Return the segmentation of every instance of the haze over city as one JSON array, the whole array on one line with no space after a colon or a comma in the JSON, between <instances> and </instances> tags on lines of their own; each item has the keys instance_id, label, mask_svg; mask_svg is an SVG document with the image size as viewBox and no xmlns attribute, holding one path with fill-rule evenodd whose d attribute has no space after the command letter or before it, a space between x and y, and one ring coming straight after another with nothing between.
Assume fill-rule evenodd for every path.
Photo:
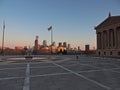
<instances>
[{"instance_id":1,"label":"haze over city","mask_svg":"<svg viewBox=\"0 0 120 90\"><path fill-rule=\"evenodd\" d=\"M5 20L5 47L8 47L13 48L16 46L33 46L36 35L40 36L39 37L39 42L41 45L43 40L47 40L48 44L50 44L50 32L48 31L48 27L52 26L53 30L53 41L55 41L57 45L59 41L60 42L65 42L70 43L73 48L78 46L82 49L84 49L84 45L89 43L91 48L96 47L96 34L94 28L96 26L107 17L108 17L109 12L111 12L111 15L120 15L120 1L118 0L92 0L91 2L88 0L0 0L0 30L1 28L0 33L1 35L0 40L2 41L2 36L3 20ZM0 47L1 45L2 42L0 42Z\"/></svg>"}]
</instances>

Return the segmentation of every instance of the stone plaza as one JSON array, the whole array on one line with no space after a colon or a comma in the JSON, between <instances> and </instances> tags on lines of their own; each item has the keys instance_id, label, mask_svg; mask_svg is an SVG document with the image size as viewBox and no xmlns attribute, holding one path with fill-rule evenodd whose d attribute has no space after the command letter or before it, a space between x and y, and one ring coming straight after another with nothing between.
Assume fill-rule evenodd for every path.
<instances>
[{"instance_id":1,"label":"stone plaza","mask_svg":"<svg viewBox=\"0 0 120 90\"><path fill-rule=\"evenodd\" d=\"M57 56L53 55L54 56L49 56L43 55L45 56L39 56L40 58L33 59L30 60L26 60L21 58L12 57L8 57L5 59L4 60L0 59L0 90L120 90L120 59L110 58L97 57L79 56L79 58L77 60L75 55L68 55L64 56L64 55Z\"/></svg>"}]
</instances>

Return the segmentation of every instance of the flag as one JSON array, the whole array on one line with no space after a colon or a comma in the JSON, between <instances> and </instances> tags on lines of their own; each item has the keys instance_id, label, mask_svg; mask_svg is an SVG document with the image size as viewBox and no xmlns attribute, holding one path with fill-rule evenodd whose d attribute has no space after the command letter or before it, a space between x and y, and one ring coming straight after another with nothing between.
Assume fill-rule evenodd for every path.
<instances>
[{"instance_id":1,"label":"flag","mask_svg":"<svg viewBox=\"0 0 120 90\"><path fill-rule=\"evenodd\" d=\"M5 21L3 21L3 31L5 28Z\"/></svg>"},{"instance_id":2,"label":"flag","mask_svg":"<svg viewBox=\"0 0 120 90\"><path fill-rule=\"evenodd\" d=\"M52 30L52 26L51 25L48 29L48 31Z\"/></svg>"}]
</instances>

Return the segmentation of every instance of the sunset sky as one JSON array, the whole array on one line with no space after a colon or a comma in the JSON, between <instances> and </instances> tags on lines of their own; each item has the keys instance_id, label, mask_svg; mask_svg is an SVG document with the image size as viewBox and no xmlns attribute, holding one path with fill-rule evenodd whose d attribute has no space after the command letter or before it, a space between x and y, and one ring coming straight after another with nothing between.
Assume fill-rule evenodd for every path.
<instances>
[{"instance_id":1,"label":"sunset sky","mask_svg":"<svg viewBox=\"0 0 120 90\"><path fill-rule=\"evenodd\" d=\"M5 20L5 46L8 47L14 48L16 46L29 46L30 44L31 48L34 44L34 41L37 34L39 37L39 43L42 44L43 40L47 40L48 44L50 44L50 31L47 30L48 27L52 25L53 29L54 40L58 46L58 42L65 42L70 43L73 48L79 46L83 49L85 44L90 44L91 48L96 47L96 34L94 28L96 26L101 22L108 17L109 12L111 12L111 15L116 16L116 15L120 15L120 0L0 0L0 45L1 47L2 39L2 34L3 20Z\"/></svg>"}]
</instances>

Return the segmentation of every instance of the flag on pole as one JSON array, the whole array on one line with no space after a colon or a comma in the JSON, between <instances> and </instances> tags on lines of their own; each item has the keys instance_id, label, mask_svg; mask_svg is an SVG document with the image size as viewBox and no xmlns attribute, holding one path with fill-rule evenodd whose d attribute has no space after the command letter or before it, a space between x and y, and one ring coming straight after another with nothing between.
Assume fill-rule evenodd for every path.
<instances>
[{"instance_id":1,"label":"flag on pole","mask_svg":"<svg viewBox=\"0 0 120 90\"><path fill-rule=\"evenodd\" d=\"M52 30L52 26L51 25L48 29L48 31Z\"/></svg>"},{"instance_id":2,"label":"flag on pole","mask_svg":"<svg viewBox=\"0 0 120 90\"><path fill-rule=\"evenodd\" d=\"M3 21L3 31L5 28L5 21Z\"/></svg>"}]
</instances>

